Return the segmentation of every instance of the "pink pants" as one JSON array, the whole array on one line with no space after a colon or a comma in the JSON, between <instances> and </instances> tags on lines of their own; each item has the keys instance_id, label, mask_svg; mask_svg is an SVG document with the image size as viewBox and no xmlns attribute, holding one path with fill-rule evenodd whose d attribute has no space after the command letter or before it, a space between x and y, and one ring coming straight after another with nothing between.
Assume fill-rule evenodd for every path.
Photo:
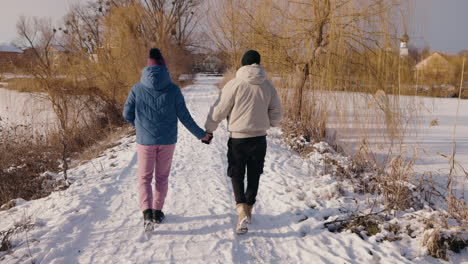
<instances>
[{"instance_id":1,"label":"pink pants","mask_svg":"<svg viewBox=\"0 0 468 264\"><path fill-rule=\"evenodd\" d=\"M140 206L141 210L151 209L162 210L168 189L168 179L170 172L173 156L175 148L175 144L171 145L149 145L149 146L137 144L138 172L139 198ZM153 174L156 182L154 190L154 199L151 185L153 178Z\"/></svg>"}]
</instances>

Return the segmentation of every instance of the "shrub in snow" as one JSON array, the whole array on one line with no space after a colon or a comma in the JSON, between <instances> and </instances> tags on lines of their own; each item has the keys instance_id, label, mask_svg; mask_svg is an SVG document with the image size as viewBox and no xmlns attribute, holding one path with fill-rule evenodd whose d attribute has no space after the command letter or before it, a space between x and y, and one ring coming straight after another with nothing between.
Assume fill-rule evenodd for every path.
<instances>
[{"instance_id":1,"label":"shrub in snow","mask_svg":"<svg viewBox=\"0 0 468 264\"><path fill-rule=\"evenodd\" d=\"M289 119L284 119L282 123L282 129L284 134L285 140L289 147L293 150L304 156L318 149L314 148L314 143L321 142L327 140L326 136L326 132L324 131L324 127L317 127L306 124L299 123ZM320 148L320 145L316 146Z\"/></svg>"},{"instance_id":2,"label":"shrub in snow","mask_svg":"<svg viewBox=\"0 0 468 264\"><path fill-rule=\"evenodd\" d=\"M0 231L0 251L6 251L10 250L13 246L12 240L14 235L20 233L18 232L27 231L33 228L34 224L31 218L31 217L26 216L22 218L11 227L4 230Z\"/></svg>"},{"instance_id":3,"label":"shrub in snow","mask_svg":"<svg viewBox=\"0 0 468 264\"><path fill-rule=\"evenodd\" d=\"M427 248L428 254L436 258L440 258L448 261L447 254L448 250L458 253L465 248L468 244L468 234L465 232L455 232L446 230L439 228L434 228L436 229L427 230L424 234L422 245Z\"/></svg>"},{"instance_id":4,"label":"shrub in snow","mask_svg":"<svg viewBox=\"0 0 468 264\"><path fill-rule=\"evenodd\" d=\"M344 219L338 219L333 221L327 222L323 225L331 232L341 232L344 230L349 230L357 235L363 239L368 236L372 236L380 233L381 229L378 223L382 222L382 216L376 214L372 215L371 213L367 215L352 215L348 218Z\"/></svg>"},{"instance_id":5,"label":"shrub in snow","mask_svg":"<svg viewBox=\"0 0 468 264\"><path fill-rule=\"evenodd\" d=\"M26 201L24 199L18 198L16 199L10 200L10 201L4 204L0 207L0 211L8 210L18 205L24 204Z\"/></svg>"}]
</instances>

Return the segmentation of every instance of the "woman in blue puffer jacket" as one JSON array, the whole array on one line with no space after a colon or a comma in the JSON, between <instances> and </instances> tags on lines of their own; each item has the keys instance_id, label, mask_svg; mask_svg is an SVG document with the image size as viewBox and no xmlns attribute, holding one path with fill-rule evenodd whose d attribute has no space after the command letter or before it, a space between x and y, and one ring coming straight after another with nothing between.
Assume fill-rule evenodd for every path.
<instances>
[{"instance_id":1,"label":"woman in blue puffer jacket","mask_svg":"<svg viewBox=\"0 0 468 264\"><path fill-rule=\"evenodd\" d=\"M205 142L210 142L211 136L199 127L193 119L186 106L184 98L178 86L172 83L161 52L157 49L151 49L147 67L143 69L141 80L131 90L124 107L123 115L126 121L136 127L136 133L138 164L138 178L140 207L143 212L145 230L149 231L153 229L153 224L161 222L164 218L162 210L168 187L168 180L177 137L178 119L196 137ZM155 189L153 197L151 182L155 174Z\"/></svg>"}]
</instances>

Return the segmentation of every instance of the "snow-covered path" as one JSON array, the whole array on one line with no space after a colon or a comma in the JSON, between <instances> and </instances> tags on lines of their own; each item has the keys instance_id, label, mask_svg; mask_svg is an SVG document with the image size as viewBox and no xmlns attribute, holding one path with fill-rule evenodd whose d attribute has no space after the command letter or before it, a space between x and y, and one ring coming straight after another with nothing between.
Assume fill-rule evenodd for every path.
<instances>
[{"instance_id":1,"label":"snow-covered path","mask_svg":"<svg viewBox=\"0 0 468 264\"><path fill-rule=\"evenodd\" d=\"M164 209L167 219L148 237L143 231L141 213L138 209L135 147L134 136L121 139L121 144L103 153L99 158L75 168L70 172L73 183L69 189L54 193L48 197L23 204L0 214L1 222L8 226L24 217L31 217L37 225L31 230L20 234L14 239L15 251L0 257L1 263L29 263L31 256L35 263L237 263L410 263L409 258L418 263L427 263L427 258L401 249L408 245L387 242L377 243L368 239L364 240L351 233L332 234L322 227L325 219L339 211L344 198L334 197L335 180L326 176L317 177L315 165L302 159L282 145L281 131L274 129L269 133L269 142L264 174L261 179L258 201L255 207L253 221L248 234L239 237L233 233L236 218L230 182L226 174L227 131L224 122L216 132L213 144L205 146L181 126L169 184L169 191ZM197 80L195 84L184 89L186 101L197 123L203 126L209 107L217 96L218 91L214 84L221 79L213 77L205 77ZM330 192L328 200L322 197Z\"/></svg>"}]
</instances>

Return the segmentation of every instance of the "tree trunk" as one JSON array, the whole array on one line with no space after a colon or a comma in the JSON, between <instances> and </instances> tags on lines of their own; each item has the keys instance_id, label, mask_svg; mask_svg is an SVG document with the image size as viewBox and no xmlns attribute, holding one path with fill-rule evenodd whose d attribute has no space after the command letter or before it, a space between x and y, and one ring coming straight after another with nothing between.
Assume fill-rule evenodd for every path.
<instances>
[{"instance_id":1,"label":"tree trunk","mask_svg":"<svg viewBox=\"0 0 468 264\"><path fill-rule=\"evenodd\" d=\"M296 104L292 104L294 105L293 114L293 119L297 121L301 121L301 116L303 105L303 97L304 87L309 76L310 70L309 63L306 63L299 73L298 78L300 79L299 80L295 89L294 101L295 99Z\"/></svg>"},{"instance_id":2,"label":"tree trunk","mask_svg":"<svg viewBox=\"0 0 468 264\"><path fill-rule=\"evenodd\" d=\"M62 131L61 134L62 153L62 164L63 174L64 178L65 186L68 186L69 185L68 180L68 174L67 176L68 170L68 156L67 137L67 133L64 131Z\"/></svg>"}]
</instances>

